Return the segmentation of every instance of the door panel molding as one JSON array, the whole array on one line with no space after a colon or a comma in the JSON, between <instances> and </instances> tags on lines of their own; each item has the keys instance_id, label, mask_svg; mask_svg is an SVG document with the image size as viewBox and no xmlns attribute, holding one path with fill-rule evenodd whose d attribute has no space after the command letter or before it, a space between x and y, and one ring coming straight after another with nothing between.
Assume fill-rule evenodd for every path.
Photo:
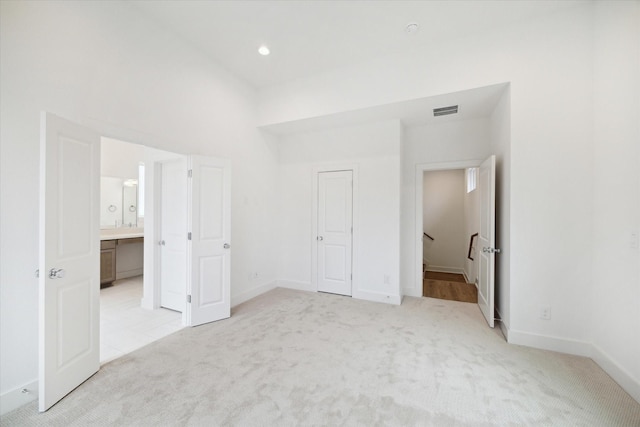
<instances>
[{"instance_id":1,"label":"door panel molding","mask_svg":"<svg viewBox=\"0 0 640 427\"><path fill-rule=\"evenodd\" d=\"M354 163L331 163L327 164L318 164L312 167L312 177L311 181L312 189L312 217L310 234L311 256L311 288L318 292L318 253L317 234L318 216L319 174L325 172L330 172L351 171L353 184L352 189L352 228L353 228L351 245L352 249L351 260L351 296L358 298L358 293L359 275L358 271L359 263L358 251L359 233L359 210L358 206L359 176L359 172L358 165Z\"/></svg>"},{"instance_id":2,"label":"door panel molding","mask_svg":"<svg viewBox=\"0 0 640 427\"><path fill-rule=\"evenodd\" d=\"M100 272L99 209L100 203L100 136L95 132L44 111L41 115L40 146L41 162L40 166L39 213L39 337L39 371L38 376L39 411L45 411L100 369L99 342L100 318L99 312Z\"/></svg>"}]
</instances>

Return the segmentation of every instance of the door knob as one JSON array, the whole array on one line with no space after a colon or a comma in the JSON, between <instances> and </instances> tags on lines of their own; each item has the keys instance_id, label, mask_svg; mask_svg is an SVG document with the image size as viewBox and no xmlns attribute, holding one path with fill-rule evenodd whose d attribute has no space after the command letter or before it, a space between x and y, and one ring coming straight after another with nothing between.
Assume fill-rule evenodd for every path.
<instances>
[{"instance_id":1,"label":"door knob","mask_svg":"<svg viewBox=\"0 0 640 427\"><path fill-rule=\"evenodd\" d=\"M490 252L489 249L490 248L484 247L482 249L483 254L484 253Z\"/></svg>"},{"instance_id":2,"label":"door knob","mask_svg":"<svg viewBox=\"0 0 640 427\"><path fill-rule=\"evenodd\" d=\"M165 242L166 241L162 240L160 242L159 240L159 245L164 246L165 246Z\"/></svg>"},{"instance_id":3,"label":"door knob","mask_svg":"<svg viewBox=\"0 0 640 427\"><path fill-rule=\"evenodd\" d=\"M224 249L228 249L230 248L230 244L226 243L223 245Z\"/></svg>"},{"instance_id":4,"label":"door knob","mask_svg":"<svg viewBox=\"0 0 640 427\"><path fill-rule=\"evenodd\" d=\"M318 236L317 239L319 241L323 241L323 236Z\"/></svg>"},{"instance_id":5,"label":"door knob","mask_svg":"<svg viewBox=\"0 0 640 427\"><path fill-rule=\"evenodd\" d=\"M52 268L49 271L49 278L53 279L57 279L64 278L65 274L65 270L64 269L60 269Z\"/></svg>"}]
</instances>

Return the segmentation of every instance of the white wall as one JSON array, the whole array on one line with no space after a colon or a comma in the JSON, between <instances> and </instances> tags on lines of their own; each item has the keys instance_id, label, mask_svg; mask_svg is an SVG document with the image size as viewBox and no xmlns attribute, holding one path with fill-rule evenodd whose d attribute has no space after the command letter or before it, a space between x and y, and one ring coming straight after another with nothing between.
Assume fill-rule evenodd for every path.
<instances>
[{"instance_id":1,"label":"white wall","mask_svg":"<svg viewBox=\"0 0 640 427\"><path fill-rule=\"evenodd\" d=\"M144 162L144 155L145 147L141 145L120 141L110 138L101 138L101 176L118 177L124 179L138 179L138 166L140 162Z\"/></svg>"},{"instance_id":2,"label":"white wall","mask_svg":"<svg viewBox=\"0 0 640 427\"><path fill-rule=\"evenodd\" d=\"M592 176L593 160L591 128L592 114L593 7L591 3L582 3L534 21L518 23L467 38L453 39L423 48L414 54L400 54L375 60L263 90L260 94L260 123L285 121L446 93L503 82L511 82L511 135L510 168L511 186L510 235L512 256L510 260L510 341L584 354L588 353L590 301L584 290L592 287L592 251L584 239L592 233ZM542 305L551 306L551 320L540 320L539 311ZM403 276L412 272L403 265Z\"/></svg>"},{"instance_id":3,"label":"white wall","mask_svg":"<svg viewBox=\"0 0 640 427\"><path fill-rule=\"evenodd\" d=\"M432 271L447 272L463 274L466 255L466 235L464 199L465 191L465 177L464 170L456 170L430 171L423 173L423 231L435 239L433 241L425 237L423 241L423 258L428 261L427 270Z\"/></svg>"},{"instance_id":4,"label":"white wall","mask_svg":"<svg viewBox=\"0 0 640 427\"><path fill-rule=\"evenodd\" d=\"M435 165L452 162L472 160L480 161L489 156L489 123L488 119L471 120L450 122L430 125L405 128L402 157L403 161L402 178L402 199L401 212L402 218L401 243L403 256L401 258L401 279L404 295L417 296L422 296L422 285L416 281L416 238L421 239L420 229L416 225L416 175L419 174L421 179L422 171L416 170L421 165Z\"/></svg>"},{"instance_id":5,"label":"white wall","mask_svg":"<svg viewBox=\"0 0 640 427\"><path fill-rule=\"evenodd\" d=\"M312 239L313 227L312 220L313 168L321 166L342 168L357 165L357 195L354 199L354 272L353 297L380 301L400 303L399 263L400 149L401 126L398 120L378 123L282 136L279 144L280 158L279 193L280 221L278 225L281 257L278 266L279 283L283 286L313 290L312 265ZM389 277L388 283L384 283L385 276Z\"/></svg>"},{"instance_id":6,"label":"white wall","mask_svg":"<svg viewBox=\"0 0 640 427\"><path fill-rule=\"evenodd\" d=\"M24 386L33 387L37 374L38 291L34 272L37 267L39 146L39 113L45 110L94 129L105 136L181 153L202 154L230 158L232 162L232 300L236 303L274 284L276 272L275 233L267 224L274 221L277 158L273 148L256 129L256 94L252 89L161 28L139 16L126 2L4 2L0 3L0 158L0 236L0 393L3 412L10 397L31 398L18 392ZM248 281L248 273L254 270L261 272L259 280Z\"/></svg>"},{"instance_id":7,"label":"white wall","mask_svg":"<svg viewBox=\"0 0 640 427\"><path fill-rule=\"evenodd\" d=\"M594 100L594 201L595 209L592 252L594 284L593 295L594 302L590 325L593 331L594 357L636 400L640 401L640 250L630 247L630 233L640 231L640 2L602 2L597 5L595 13Z\"/></svg>"}]
</instances>

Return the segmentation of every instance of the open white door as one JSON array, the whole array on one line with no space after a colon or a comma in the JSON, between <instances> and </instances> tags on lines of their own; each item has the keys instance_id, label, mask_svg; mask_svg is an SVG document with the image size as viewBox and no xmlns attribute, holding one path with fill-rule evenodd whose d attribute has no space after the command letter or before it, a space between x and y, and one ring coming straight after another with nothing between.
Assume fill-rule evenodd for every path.
<instances>
[{"instance_id":1,"label":"open white door","mask_svg":"<svg viewBox=\"0 0 640 427\"><path fill-rule=\"evenodd\" d=\"M190 234L188 249L188 275L186 315L186 324L190 327L230 317L230 211L231 172L230 161L200 156L189 156L190 169L188 189L189 207L188 219Z\"/></svg>"},{"instance_id":2,"label":"open white door","mask_svg":"<svg viewBox=\"0 0 640 427\"><path fill-rule=\"evenodd\" d=\"M495 156L492 155L480 165L479 171L478 188L480 192L480 229L478 237L479 256L478 287L478 304L490 327L494 327L495 265L495 254L500 251L495 248Z\"/></svg>"},{"instance_id":3,"label":"open white door","mask_svg":"<svg viewBox=\"0 0 640 427\"><path fill-rule=\"evenodd\" d=\"M318 194L317 255L317 283L318 291L350 296L352 295L352 250L353 198L353 171L322 172L318 173Z\"/></svg>"},{"instance_id":4,"label":"open white door","mask_svg":"<svg viewBox=\"0 0 640 427\"><path fill-rule=\"evenodd\" d=\"M161 162L161 202L160 279L159 277L161 291L160 306L180 312L184 312L187 285L187 158L180 158Z\"/></svg>"},{"instance_id":5,"label":"open white door","mask_svg":"<svg viewBox=\"0 0 640 427\"><path fill-rule=\"evenodd\" d=\"M100 138L98 134L43 111L41 119L40 207L39 212L40 229L39 240L39 410L44 412L100 369L99 336L100 315L99 311L100 277L99 259L100 251L99 231L100 181Z\"/></svg>"}]
</instances>

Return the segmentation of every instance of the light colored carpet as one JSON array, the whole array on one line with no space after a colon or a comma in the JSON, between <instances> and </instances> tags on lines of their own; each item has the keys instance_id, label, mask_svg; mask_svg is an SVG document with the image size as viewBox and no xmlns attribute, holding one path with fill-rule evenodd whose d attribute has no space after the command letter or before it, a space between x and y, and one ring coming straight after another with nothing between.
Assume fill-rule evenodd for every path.
<instances>
[{"instance_id":1,"label":"light colored carpet","mask_svg":"<svg viewBox=\"0 0 640 427\"><path fill-rule=\"evenodd\" d=\"M35 402L2 417L1 425L83 426L87 425L300 426L310 425L413 426L640 426L640 406L589 359L506 344L499 332L488 328L476 305L425 298L405 298L401 307L361 301L339 296L275 289L235 308L229 320L182 330L103 366L102 370L44 414L38 414Z\"/></svg>"}]
</instances>

